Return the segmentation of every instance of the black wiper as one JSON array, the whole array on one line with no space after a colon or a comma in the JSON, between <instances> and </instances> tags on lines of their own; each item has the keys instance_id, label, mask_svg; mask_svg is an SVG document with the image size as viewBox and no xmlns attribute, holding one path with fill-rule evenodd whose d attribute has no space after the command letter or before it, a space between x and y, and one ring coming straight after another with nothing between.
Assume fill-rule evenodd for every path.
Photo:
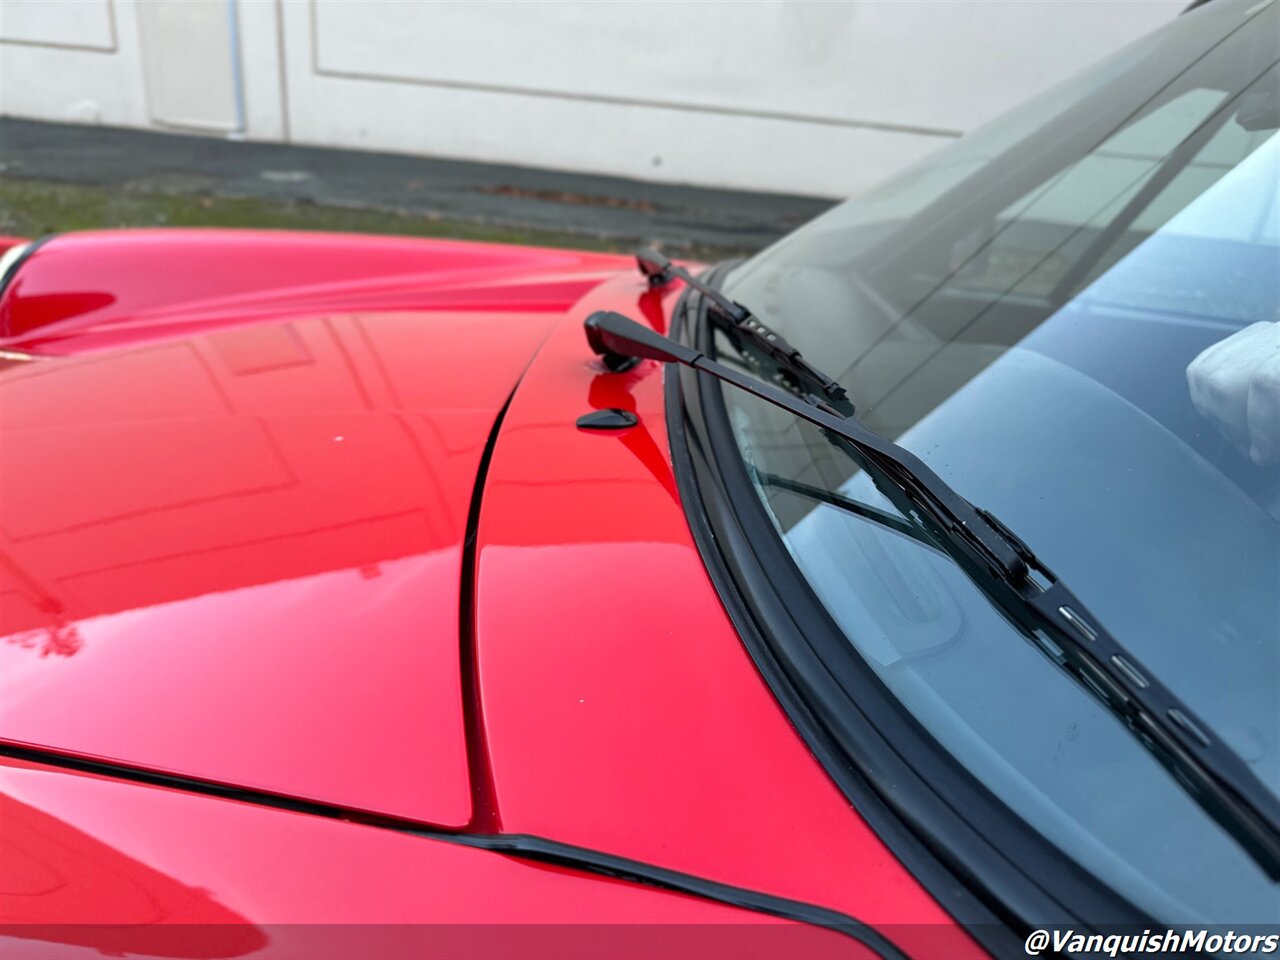
<instances>
[{"instance_id":1,"label":"black wiper","mask_svg":"<svg viewBox=\"0 0 1280 960\"><path fill-rule=\"evenodd\" d=\"M749 358L755 355L768 361L778 370L784 385L802 397L812 393L819 396L842 414L853 415L854 409L843 386L806 361L797 349L742 304L732 300L653 249L645 248L636 253L638 267L652 287L662 287L677 278L709 300L708 314L727 334L735 350Z\"/></svg>"},{"instance_id":2,"label":"black wiper","mask_svg":"<svg viewBox=\"0 0 1280 960\"><path fill-rule=\"evenodd\" d=\"M916 541L931 549L937 549L934 540L920 530L918 525L887 512L863 503L838 492L773 473L751 468L750 473L755 482L762 486L788 492L802 498L836 507L845 512L854 514Z\"/></svg>"},{"instance_id":3,"label":"black wiper","mask_svg":"<svg viewBox=\"0 0 1280 960\"><path fill-rule=\"evenodd\" d=\"M682 364L733 385L823 429L825 436L866 468L878 487L905 517L914 518L961 567L992 602L1047 655L1074 676L1125 723L1209 815L1231 834L1272 879L1280 879L1280 799L1261 782L1247 764L1149 670L1108 632L1077 597L998 518L968 502L913 453L872 431L857 419L812 394L802 397L723 365L618 313L597 311L584 322L591 350L606 358L644 358Z\"/></svg>"}]
</instances>

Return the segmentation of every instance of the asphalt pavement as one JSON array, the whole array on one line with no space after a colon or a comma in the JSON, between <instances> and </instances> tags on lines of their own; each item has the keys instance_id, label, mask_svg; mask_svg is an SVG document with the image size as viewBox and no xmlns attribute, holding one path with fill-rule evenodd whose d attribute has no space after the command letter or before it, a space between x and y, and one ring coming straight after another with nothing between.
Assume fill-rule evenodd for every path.
<instances>
[{"instance_id":1,"label":"asphalt pavement","mask_svg":"<svg viewBox=\"0 0 1280 960\"><path fill-rule=\"evenodd\" d=\"M133 130L0 118L0 231L15 232L33 215L46 214L32 230L60 229L58 209L73 227L95 226L93 210L103 207L102 226L133 225L133 221L190 223L206 211L211 222L243 221L243 225L288 226L293 213L303 228L370 230L441 235L488 237L620 249L639 243L655 243L675 253L741 253L758 249L830 207L829 199L655 184L623 179L472 162L349 150L249 142ZM20 206L22 191L38 191L5 224L5 192ZM353 212L379 216L350 222ZM129 197L127 210L113 200Z\"/></svg>"}]
</instances>

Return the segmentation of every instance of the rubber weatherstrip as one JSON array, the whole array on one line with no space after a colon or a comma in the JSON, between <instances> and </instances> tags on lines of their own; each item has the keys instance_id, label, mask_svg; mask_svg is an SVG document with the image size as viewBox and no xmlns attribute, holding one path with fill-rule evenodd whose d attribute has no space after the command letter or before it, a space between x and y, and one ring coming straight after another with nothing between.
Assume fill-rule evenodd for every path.
<instances>
[{"instance_id":1,"label":"rubber weatherstrip","mask_svg":"<svg viewBox=\"0 0 1280 960\"><path fill-rule=\"evenodd\" d=\"M680 373L671 369L666 380L667 423L676 476L692 534L710 577L750 657L798 734L857 812L900 862L964 929L996 957L1014 948L1015 939L998 933L1009 921L970 892L958 875L893 811L869 779L817 715L765 638L740 594L721 552L722 548L710 518L706 514L693 460L709 458L709 451L703 450L686 426ZM687 290L673 311L676 320L671 335L683 342L693 342L684 328L700 299ZM737 263L732 261L708 272L714 278Z\"/></svg>"},{"instance_id":2,"label":"rubber weatherstrip","mask_svg":"<svg viewBox=\"0 0 1280 960\"><path fill-rule=\"evenodd\" d=\"M937 747L856 657L840 657L849 643L812 596L764 511L744 467L721 469L726 464L741 463L717 383L680 370L667 376L667 420L676 475L690 527L709 574L752 659L799 734L862 818L947 912L995 956L1014 955L1032 926L1091 926L1081 916L1100 917L1100 923L1142 927L1153 922L1091 877L975 785L971 775ZM690 337L689 322L706 304L687 292L674 311L673 335L709 353L709 329L702 323ZM707 398L719 399L716 424L723 433L706 431ZM703 276L713 283L735 264L727 263ZM1042 869L1033 880L1026 870L1033 861ZM754 524L750 540L741 526L745 518ZM1044 889L1043 876L1052 878L1054 890ZM857 681L856 695L846 686ZM960 810L978 819L976 826Z\"/></svg>"},{"instance_id":3,"label":"rubber weatherstrip","mask_svg":"<svg viewBox=\"0 0 1280 960\"><path fill-rule=\"evenodd\" d=\"M585 872L652 886L735 907L829 929L845 935L869 948L884 960L907 960L906 954L871 926L837 911L707 879L638 861L527 834L469 834L453 833L367 811L361 811L198 779L160 773L113 762L90 760L45 750L0 743L0 757L156 786L363 825L507 855L536 862L551 863Z\"/></svg>"},{"instance_id":4,"label":"rubber weatherstrip","mask_svg":"<svg viewBox=\"0 0 1280 960\"><path fill-rule=\"evenodd\" d=\"M651 885L749 910L834 930L857 940L886 960L906 960L906 954L872 927L845 914L814 905L729 885L637 861L530 835L511 834L476 838L484 849L508 852L526 859L545 861Z\"/></svg>"}]
</instances>

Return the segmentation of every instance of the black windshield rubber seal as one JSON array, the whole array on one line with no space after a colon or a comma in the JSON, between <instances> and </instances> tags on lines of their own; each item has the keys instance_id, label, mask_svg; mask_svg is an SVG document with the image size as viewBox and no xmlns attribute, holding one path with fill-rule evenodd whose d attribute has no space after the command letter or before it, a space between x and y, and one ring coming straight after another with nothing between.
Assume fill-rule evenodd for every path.
<instances>
[{"instance_id":1,"label":"black windshield rubber seal","mask_svg":"<svg viewBox=\"0 0 1280 960\"><path fill-rule=\"evenodd\" d=\"M0 757L99 776L372 827L542 863L550 863L587 873L646 885L734 907L828 929L856 940L884 960L909 960L905 954L874 927L838 911L704 878L640 861L528 834L482 834L453 832L394 817L184 776L162 773L116 762L91 760L44 749L0 742Z\"/></svg>"},{"instance_id":2,"label":"black windshield rubber seal","mask_svg":"<svg viewBox=\"0 0 1280 960\"><path fill-rule=\"evenodd\" d=\"M854 650L795 565L761 503L732 434L720 383L680 367L666 373L667 420L677 484L692 532L710 576L750 655L797 731L854 808L909 871L957 922L994 956L1022 955L1026 934L1038 928L1145 928L1159 925L1070 859L992 794L921 726ZM706 321L704 299L686 292L673 316L673 336L712 356L713 325ZM716 283L735 263L724 263L706 277Z\"/></svg>"}]
</instances>

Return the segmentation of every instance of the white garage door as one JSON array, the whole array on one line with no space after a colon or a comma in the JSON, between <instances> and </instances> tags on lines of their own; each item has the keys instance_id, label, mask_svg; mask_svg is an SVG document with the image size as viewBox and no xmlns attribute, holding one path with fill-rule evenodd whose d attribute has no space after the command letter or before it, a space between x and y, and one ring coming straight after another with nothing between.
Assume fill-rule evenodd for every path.
<instances>
[{"instance_id":1,"label":"white garage door","mask_svg":"<svg viewBox=\"0 0 1280 960\"><path fill-rule=\"evenodd\" d=\"M365 148L629 176L645 179L835 196L851 193L1175 16L1186 0L1099 4L1052 0L757 2L588 2L427 2L380 0L0 0L0 111L27 117L235 132L258 139Z\"/></svg>"}]
</instances>

